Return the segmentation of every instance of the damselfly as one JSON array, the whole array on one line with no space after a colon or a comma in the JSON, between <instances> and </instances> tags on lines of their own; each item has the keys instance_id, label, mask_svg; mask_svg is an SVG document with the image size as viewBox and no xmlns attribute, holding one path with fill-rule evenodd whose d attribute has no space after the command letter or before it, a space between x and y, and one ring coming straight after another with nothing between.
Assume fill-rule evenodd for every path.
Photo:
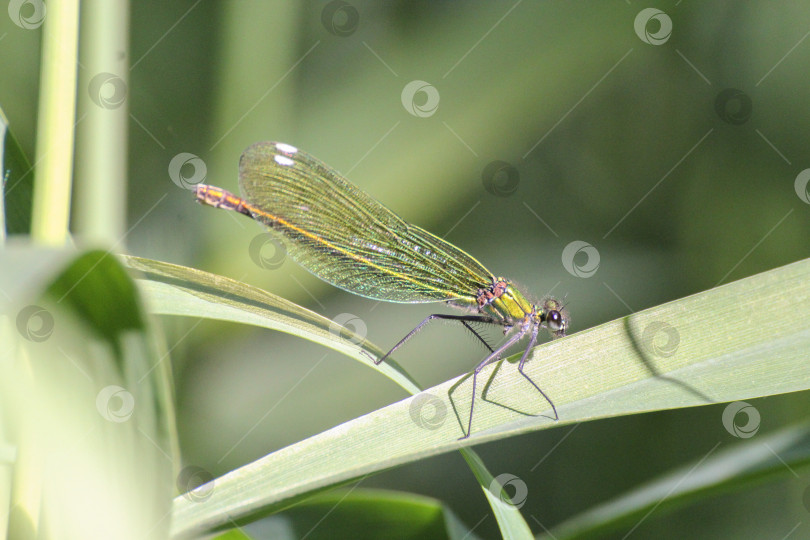
<instances>
[{"instance_id":1,"label":"damselfly","mask_svg":"<svg viewBox=\"0 0 810 540\"><path fill-rule=\"evenodd\" d=\"M406 303L443 302L470 312L464 315L434 314L427 317L375 363L381 363L429 322L436 319L458 321L478 338L491 352L473 369L472 396L466 439L471 432L477 377L485 366L498 359L508 348L528 334L529 341L517 369L548 402L557 420L558 416L554 403L524 371L524 365L542 327L547 328L553 337L564 337L568 324L567 313L557 299L547 298L538 304L532 304L506 279L497 277L464 251L419 227L410 224L351 183L336 171L304 152L284 143L260 142L249 147L240 158L239 180L244 199L217 187L202 184L196 187L196 199L203 204L239 212L262 223L287 239L288 252L294 260L319 278L349 292L373 299ZM517 330L501 345L494 350L476 331L470 323L484 323L502 326L505 334Z\"/></svg>"}]
</instances>

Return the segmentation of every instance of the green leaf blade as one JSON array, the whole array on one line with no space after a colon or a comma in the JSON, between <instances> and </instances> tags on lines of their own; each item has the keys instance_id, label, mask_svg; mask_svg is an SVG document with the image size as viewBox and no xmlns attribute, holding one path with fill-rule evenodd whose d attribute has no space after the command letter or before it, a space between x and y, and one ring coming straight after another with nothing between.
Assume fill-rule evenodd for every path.
<instances>
[{"instance_id":1,"label":"green leaf blade","mask_svg":"<svg viewBox=\"0 0 810 540\"><path fill-rule=\"evenodd\" d=\"M513 435L595 419L662 409L702 405L711 402L732 401L810 388L810 369L802 352L810 349L810 261L802 261L654 308L535 348L526 369L548 392L557 404L561 420L556 423L543 416L547 406L514 367L504 362L481 371L485 397L477 405L471 438L459 443L469 397L462 403L460 378L448 381L414 397L389 406L278 451L219 478L212 498L194 507L177 498L175 509L175 534L201 534L224 524L227 519L278 509L306 493L351 480L376 471L481 442L506 438ZM680 341L674 351L654 347L644 335L644 329L664 321L677 330ZM426 426L417 413L420 399L427 397L435 409L447 411L442 421ZM767 333L762 328L763 320L768 322Z\"/></svg>"}]
</instances>

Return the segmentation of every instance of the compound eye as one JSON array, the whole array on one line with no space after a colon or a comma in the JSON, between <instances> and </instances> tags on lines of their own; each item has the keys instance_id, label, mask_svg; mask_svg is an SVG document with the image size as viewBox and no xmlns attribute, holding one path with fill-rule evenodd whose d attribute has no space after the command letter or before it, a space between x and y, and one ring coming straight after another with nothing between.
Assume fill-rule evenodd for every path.
<instances>
[{"instance_id":1,"label":"compound eye","mask_svg":"<svg viewBox=\"0 0 810 540\"><path fill-rule=\"evenodd\" d=\"M555 310L550 310L546 316L546 320L547 326L550 330L554 332L558 332L563 329L563 318L559 311Z\"/></svg>"}]
</instances>

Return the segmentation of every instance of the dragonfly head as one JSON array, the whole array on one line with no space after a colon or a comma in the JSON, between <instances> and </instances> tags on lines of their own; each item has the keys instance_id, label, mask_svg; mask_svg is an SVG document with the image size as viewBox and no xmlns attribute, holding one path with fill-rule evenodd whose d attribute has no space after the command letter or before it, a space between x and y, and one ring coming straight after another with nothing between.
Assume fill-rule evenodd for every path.
<instances>
[{"instance_id":1,"label":"dragonfly head","mask_svg":"<svg viewBox=\"0 0 810 540\"><path fill-rule=\"evenodd\" d=\"M546 298L540 307L541 316L545 327L549 330L553 338L565 337L569 321L568 312L562 304L557 300L553 298Z\"/></svg>"}]
</instances>

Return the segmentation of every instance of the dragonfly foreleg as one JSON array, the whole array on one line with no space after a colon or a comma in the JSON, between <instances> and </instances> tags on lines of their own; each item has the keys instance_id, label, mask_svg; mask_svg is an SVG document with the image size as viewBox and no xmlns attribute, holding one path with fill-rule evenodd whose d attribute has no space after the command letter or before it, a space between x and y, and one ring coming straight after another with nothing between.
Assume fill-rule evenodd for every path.
<instances>
[{"instance_id":1,"label":"dragonfly foreleg","mask_svg":"<svg viewBox=\"0 0 810 540\"><path fill-rule=\"evenodd\" d=\"M535 326L533 329L530 340L522 356L518 366L518 370L535 388L546 400L552 408L554 415L554 419L555 421L559 419L554 403L551 400L535 382L530 378L528 374L523 371L523 368L529 353L534 346L536 342L539 329L539 326Z\"/></svg>"}]
</instances>

